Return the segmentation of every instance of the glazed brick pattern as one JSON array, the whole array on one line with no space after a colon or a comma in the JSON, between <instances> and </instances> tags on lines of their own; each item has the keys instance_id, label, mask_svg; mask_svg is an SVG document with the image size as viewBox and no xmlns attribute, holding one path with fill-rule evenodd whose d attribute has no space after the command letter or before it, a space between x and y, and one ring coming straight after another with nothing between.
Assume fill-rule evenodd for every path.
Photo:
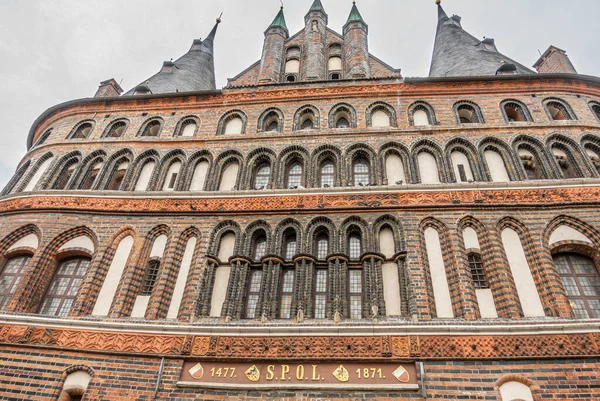
<instances>
[{"instance_id":1,"label":"glazed brick pattern","mask_svg":"<svg viewBox=\"0 0 600 401\"><path fill-rule=\"evenodd\" d=\"M5 383L0 389L0 400L13 400L44 401L57 398L64 380L64 372L73 366L86 366L93 374L85 397L85 401L133 401L152 400L158 376L161 359L157 357L126 357L108 354L45 351L41 349L26 349L10 346L2 346L0 350L3 366L0 372L0 382ZM575 360L548 360L543 362L527 360L493 362L470 362L450 361L426 362L424 382L428 400L480 400L501 401L496 383L501 377L508 376L533 380L533 394L536 401L548 399L575 400L593 400L600 397L599 374L600 360L593 359ZM180 375L183 359L167 357L156 400L220 400L227 401L252 400L289 400L316 399L342 401L352 401L373 399L395 401L423 400L422 392L378 393L361 392L357 393L306 391L243 392L222 390L180 389L176 385Z\"/></svg>"}]
</instances>

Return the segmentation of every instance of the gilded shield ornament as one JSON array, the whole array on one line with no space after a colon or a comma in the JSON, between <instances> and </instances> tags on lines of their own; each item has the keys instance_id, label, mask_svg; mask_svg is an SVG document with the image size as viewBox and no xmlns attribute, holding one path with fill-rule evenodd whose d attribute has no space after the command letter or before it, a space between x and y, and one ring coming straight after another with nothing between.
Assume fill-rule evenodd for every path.
<instances>
[{"instance_id":1,"label":"gilded shield ornament","mask_svg":"<svg viewBox=\"0 0 600 401\"><path fill-rule=\"evenodd\" d=\"M245 374L251 382L258 382L260 379L260 371L255 364L249 368L249 369L245 371Z\"/></svg>"},{"instance_id":2,"label":"gilded shield ornament","mask_svg":"<svg viewBox=\"0 0 600 401\"><path fill-rule=\"evenodd\" d=\"M343 382L348 382L349 380L349 373L346 368L342 365L340 365L333 373L333 375L338 381Z\"/></svg>"}]
</instances>

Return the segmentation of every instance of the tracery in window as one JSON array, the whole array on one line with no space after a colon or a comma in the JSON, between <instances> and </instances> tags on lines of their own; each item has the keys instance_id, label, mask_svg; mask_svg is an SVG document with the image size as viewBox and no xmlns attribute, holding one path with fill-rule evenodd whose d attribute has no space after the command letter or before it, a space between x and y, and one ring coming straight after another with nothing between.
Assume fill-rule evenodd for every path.
<instances>
[{"instance_id":1,"label":"tracery in window","mask_svg":"<svg viewBox=\"0 0 600 401\"><path fill-rule=\"evenodd\" d=\"M66 317L69 312L78 292L79 288L85 277L89 268L90 260L86 258L73 258L61 262L54 277L40 309L40 314L45 315L61 317Z\"/></svg>"}]
</instances>

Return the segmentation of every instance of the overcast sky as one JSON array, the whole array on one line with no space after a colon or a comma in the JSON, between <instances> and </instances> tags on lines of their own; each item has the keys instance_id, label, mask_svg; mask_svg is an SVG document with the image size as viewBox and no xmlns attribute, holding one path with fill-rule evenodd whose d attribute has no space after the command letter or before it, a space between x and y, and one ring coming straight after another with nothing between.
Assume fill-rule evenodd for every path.
<instances>
[{"instance_id":1,"label":"overcast sky","mask_svg":"<svg viewBox=\"0 0 600 401\"><path fill-rule=\"evenodd\" d=\"M217 16L224 10L223 20L215 42L217 87L225 86L227 78L233 77L260 58L264 31L279 10L279 0L0 0L0 189L6 184L26 151L26 137L33 122L45 109L64 101L93 96L100 81L114 77L127 90L157 72L165 60L176 59L188 50L194 38L204 38L211 29ZM499 51L530 67L550 44L567 50L579 73L600 76L600 53L598 49L600 2L596 0L482 0L442 0L446 13L462 15L463 27L475 36L495 38ZM433 45L437 16L434 0L357 0L358 8L369 25L370 51L395 68L401 68L405 77L427 76ZM303 28L303 19L313 0L285 0L285 16L291 35ZM322 0L332 28L340 33L351 8L351 0Z\"/></svg>"}]
</instances>

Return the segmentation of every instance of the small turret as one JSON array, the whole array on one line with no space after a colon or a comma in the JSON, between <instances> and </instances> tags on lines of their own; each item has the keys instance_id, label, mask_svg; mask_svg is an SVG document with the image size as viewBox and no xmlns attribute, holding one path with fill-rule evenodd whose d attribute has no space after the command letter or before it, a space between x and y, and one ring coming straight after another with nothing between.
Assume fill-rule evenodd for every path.
<instances>
[{"instance_id":1,"label":"small turret","mask_svg":"<svg viewBox=\"0 0 600 401\"><path fill-rule=\"evenodd\" d=\"M326 13L320 0L314 0L313 4L305 17L305 47L303 63L302 76L302 80L322 80L326 79L327 64L326 55L327 33L328 16Z\"/></svg>"},{"instance_id":2,"label":"small turret","mask_svg":"<svg viewBox=\"0 0 600 401\"><path fill-rule=\"evenodd\" d=\"M279 12L271 24L265 32L265 38L261 60L261 66L259 76L259 83L270 83L279 82L280 80L284 54L285 41L289 38L289 32L286 24L282 5Z\"/></svg>"},{"instance_id":3,"label":"small turret","mask_svg":"<svg viewBox=\"0 0 600 401\"><path fill-rule=\"evenodd\" d=\"M101 82L97 91L94 97L98 98L99 97L118 97L124 91L121 87L116 81L116 80L112 78Z\"/></svg>"},{"instance_id":4,"label":"small turret","mask_svg":"<svg viewBox=\"0 0 600 401\"><path fill-rule=\"evenodd\" d=\"M550 46L538 60L533 67L540 73L558 73L577 74L576 70L565 51L554 46Z\"/></svg>"},{"instance_id":5,"label":"small turret","mask_svg":"<svg viewBox=\"0 0 600 401\"><path fill-rule=\"evenodd\" d=\"M368 26L363 19L354 1L349 17L343 29L345 68L345 77L350 79L355 78L370 78L369 52L368 45Z\"/></svg>"}]
</instances>

